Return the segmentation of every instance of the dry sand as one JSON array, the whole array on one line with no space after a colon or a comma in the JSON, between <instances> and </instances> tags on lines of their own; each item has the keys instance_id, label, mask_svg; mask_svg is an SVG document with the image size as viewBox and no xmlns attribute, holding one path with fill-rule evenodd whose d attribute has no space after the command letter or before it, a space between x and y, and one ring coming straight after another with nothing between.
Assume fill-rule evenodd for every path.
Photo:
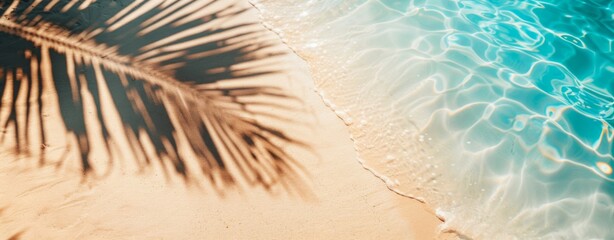
<instances>
[{"instance_id":1,"label":"dry sand","mask_svg":"<svg viewBox=\"0 0 614 240\"><path fill-rule=\"evenodd\" d=\"M434 239L437 234L438 219L421 203L398 195L387 189L384 183L360 165L345 125L322 101L315 91L305 63L294 55L288 55L284 62L295 69L287 75L290 80L282 85L302 99L305 110L314 115L308 118L309 125L284 129L299 135L311 145L314 150L292 149L293 153L309 175L305 183L308 189L302 197L279 189L268 191L258 188L228 189L223 196L205 187L189 186L177 179L166 180L155 167L139 174L125 166L114 170L111 175L101 179L83 181L77 168L68 166L58 169L51 165L40 167L36 165L37 160L14 155L8 150L0 149L0 240L16 235L22 239ZM61 152L66 146L51 145L49 151ZM257 18L257 12L252 9L245 17Z\"/></svg>"}]
</instances>

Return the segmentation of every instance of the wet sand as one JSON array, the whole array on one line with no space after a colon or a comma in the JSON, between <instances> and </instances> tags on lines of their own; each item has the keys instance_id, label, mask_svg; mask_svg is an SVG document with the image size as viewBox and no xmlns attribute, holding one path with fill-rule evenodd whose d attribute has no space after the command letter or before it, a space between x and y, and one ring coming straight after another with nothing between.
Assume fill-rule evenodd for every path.
<instances>
[{"instance_id":1,"label":"wet sand","mask_svg":"<svg viewBox=\"0 0 614 240\"><path fill-rule=\"evenodd\" d=\"M305 63L295 55L289 54L281 61L291 69L283 75L288 79L278 85L302 100L302 110L307 113L303 124L280 126L283 130L301 138L311 149L293 147L290 151L304 168L306 177L296 192L289 192L278 186L268 190L262 188L241 186L218 193L205 184L186 183L178 176L165 177L158 165L139 172L134 166L118 164L109 175L96 179L83 179L76 163L58 166L51 164L39 167L35 157L18 156L5 149L0 149L0 239L15 237L22 239L432 239L438 236L437 224L441 222L422 203L398 195L387 189L384 183L360 165L345 125L322 101L315 91ZM66 150L66 146L51 144L47 150L58 154ZM258 12L252 8L244 17L256 19ZM55 116L49 116L50 122Z\"/></svg>"}]
</instances>

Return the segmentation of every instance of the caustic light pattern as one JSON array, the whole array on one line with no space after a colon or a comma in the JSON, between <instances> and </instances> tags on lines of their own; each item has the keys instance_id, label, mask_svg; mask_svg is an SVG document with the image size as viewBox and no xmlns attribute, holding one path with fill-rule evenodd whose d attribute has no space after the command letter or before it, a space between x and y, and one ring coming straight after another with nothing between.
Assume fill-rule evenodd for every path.
<instances>
[{"instance_id":1,"label":"caustic light pattern","mask_svg":"<svg viewBox=\"0 0 614 240\"><path fill-rule=\"evenodd\" d=\"M267 24L275 30L310 64L321 94L349 125L365 165L375 171L396 191L434 204L449 229L473 237L487 239L610 239L614 238L614 175L612 169L614 162L614 2L607 0L528 0L524 1L438 0L389 1L385 0L321 1L263 0L253 2L261 11Z\"/></svg>"}]
</instances>

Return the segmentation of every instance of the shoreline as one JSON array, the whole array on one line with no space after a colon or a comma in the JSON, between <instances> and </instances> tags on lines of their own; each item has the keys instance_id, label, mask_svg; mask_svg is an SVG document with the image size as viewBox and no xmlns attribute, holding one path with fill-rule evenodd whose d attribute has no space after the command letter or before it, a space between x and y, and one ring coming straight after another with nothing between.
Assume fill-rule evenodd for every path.
<instances>
[{"instance_id":1,"label":"shoreline","mask_svg":"<svg viewBox=\"0 0 614 240\"><path fill-rule=\"evenodd\" d=\"M437 233L440 222L428 205L401 195L389 189L384 181L362 165L355 150L348 128L343 121L316 91L311 74L303 59L291 51L283 60L293 70L283 74L289 78L281 86L303 101L303 108L314 116L310 118L308 127L281 126L294 135L301 135L313 150L293 148L289 150L303 166L308 174L307 181L312 197L305 198L289 195L279 189L245 188L230 189L221 196L210 190L187 185L178 177L165 178L158 165L139 173L135 166L116 167L109 176L84 182L74 163L59 169L52 166L36 167L35 160L12 155L2 150L2 164L0 168L0 189L10 189L0 193L0 238L9 238L16 232L21 239L60 239L86 237L90 239L201 239L205 238L276 239L337 239L342 238L425 239L446 238L447 234ZM241 16L249 21L259 21L257 9L246 1L238 2L251 8ZM64 146L56 145L51 148L58 153L66 150Z\"/></svg>"}]
</instances>

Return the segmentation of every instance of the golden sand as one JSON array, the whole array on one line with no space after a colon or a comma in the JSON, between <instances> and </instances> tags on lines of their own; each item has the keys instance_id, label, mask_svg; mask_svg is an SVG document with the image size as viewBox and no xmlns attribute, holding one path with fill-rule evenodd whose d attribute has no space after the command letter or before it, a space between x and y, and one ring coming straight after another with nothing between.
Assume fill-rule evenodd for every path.
<instances>
[{"instance_id":1,"label":"golden sand","mask_svg":"<svg viewBox=\"0 0 614 240\"><path fill-rule=\"evenodd\" d=\"M304 113L301 124L280 125L282 129L306 142L310 149L293 147L289 150L303 166L306 177L296 192L289 192L280 187L269 189L242 186L218 192L205 184L186 183L178 176L165 177L157 165L141 171L135 166L122 163L112 167L110 175L95 179L83 179L76 163L59 166L50 164L40 167L35 157L18 156L5 149L0 151L0 239L14 238L19 239L434 239L438 234L437 226L440 222L424 204L398 195L387 189L383 182L361 167L345 125L322 101L315 91L305 63L292 53L276 64L286 64L290 70L283 74L288 80L277 84L302 100L301 107ZM59 142L46 150L59 155L68 149ZM249 20L257 19L257 11L253 9L242 15ZM57 117L52 114L46 118L50 121Z\"/></svg>"}]
</instances>

